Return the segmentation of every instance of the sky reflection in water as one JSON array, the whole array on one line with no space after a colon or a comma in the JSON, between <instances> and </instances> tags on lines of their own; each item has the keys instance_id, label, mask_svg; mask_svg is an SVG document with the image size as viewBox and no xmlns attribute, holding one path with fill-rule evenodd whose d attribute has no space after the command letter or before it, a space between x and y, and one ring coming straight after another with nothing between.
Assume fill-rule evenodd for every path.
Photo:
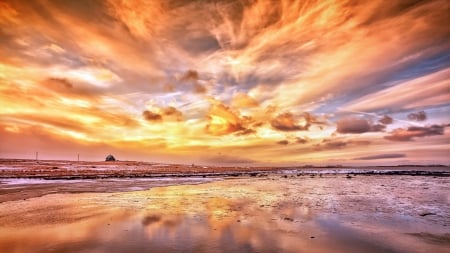
<instances>
[{"instance_id":1,"label":"sky reflection in water","mask_svg":"<svg viewBox=\"0 0 450 253\"><path fill-rule=\"evenodd\" d=\"M0 246L7 252L329 252L330 248L335 252L397 252L371 242L357 231L341 225L334 219L308 221L288 218L274 221L275 217L258 214L258 219L252 220L237 220L233 217L221 217L181 215L163 215L152 213L130 216L128 212L118 211L115 215L107 214L102 217L94 217L74 223L56 226L44 225L17 230L1 237Z\"/></svg>"},{"instance_id":2,"label":"sky reflection in water","mask_svg":"<svg viewBox=\"0 0 450 253\"><path fill-rule=\"evenodd\" d=\"M241 179L227 180L197 185L182 185L153 188L149 190L131 192L79 193L75 194L59 193L25 199L15 199L0 203L0 252L145 252L310 252L314 253L337 252L446 252L448 241L448 199L444 196L449 184L447 178L413 177L389 177L385 176L367 177L358 176L350 180L340 175L318 178L287 178L271 177L263 179ZM425 217L418 215L425 211L436 213ZM22 189L22 196L35 188ZM47 184L48 189L55 187Z\"/></svg>"}]
</instances>

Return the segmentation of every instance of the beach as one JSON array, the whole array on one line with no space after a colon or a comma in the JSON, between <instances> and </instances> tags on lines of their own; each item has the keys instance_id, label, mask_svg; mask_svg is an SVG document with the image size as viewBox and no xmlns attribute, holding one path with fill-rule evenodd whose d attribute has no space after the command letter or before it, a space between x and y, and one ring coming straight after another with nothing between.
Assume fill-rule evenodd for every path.
<instances>
[{"instance_id":1,"label":"beach","mask_svg":"<svg viewBox=\"0 0 450 253\"><path fill-rule=\"evenodd\" d=\"M398 175L370 175L269 173L256 176L167 178L141 178L76 180L0 179L0 251L5 252L424 252L447 252L450 245L450 177Z\"/></svg>"}]
</instances>

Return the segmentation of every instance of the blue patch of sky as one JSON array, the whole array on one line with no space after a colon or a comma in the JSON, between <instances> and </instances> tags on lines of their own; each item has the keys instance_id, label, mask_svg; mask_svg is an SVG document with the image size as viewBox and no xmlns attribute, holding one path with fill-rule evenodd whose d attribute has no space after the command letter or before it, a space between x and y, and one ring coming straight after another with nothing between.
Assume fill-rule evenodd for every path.
<instances>
[{"instance_id":1,"label":"blue patch of sky","mask_svg":"<svg viewBox=\"0 0 450 253\"><path fill-rule=\"evenodd\" d=\"M450 67L450 51L434 55L422 61L414 63L399 71L393 73L386 82L393 82L398 81L409 80L435 72Z\"/></svg>"},{"instance_id":2,"label":"blue patch of sky","mask_svg":"<svg viewBox=\"0 0 450 253\"><path fill-rule=\"evenodd\" d=\"M419 62L416 62L409 64L401 70L385 74L385 76L381 78L377 78L373 79L373 82L368 82L363 89L359 88L358 90L350 90L336 95L336 97L324 102L324 104L318 107L314 112L319 113L336 113L339 107L359 98L367 95L413 79L433 73L450 67L450 50L448 52L437 54L430 57ZM386 113L391 113L394 111L390 107L376 112L381 114ZM351 82L361 82L365 78L360 78L358 79ZM347 87L354 87L350 83ZM355 87L360 87L358 84Z\"/></svg>"}]
</instances>

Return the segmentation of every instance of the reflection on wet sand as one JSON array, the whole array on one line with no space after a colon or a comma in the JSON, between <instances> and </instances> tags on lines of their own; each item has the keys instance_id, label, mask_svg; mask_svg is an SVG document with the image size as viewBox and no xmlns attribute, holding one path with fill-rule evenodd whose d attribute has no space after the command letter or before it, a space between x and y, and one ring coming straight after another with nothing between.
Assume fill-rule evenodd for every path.
<instances>
[{"instance_id":1,"label":"reflection on wet sand","mask_svg":"<svg viewBox=\"0 0 450 253\"><path fill-rule=\"evenodd\" d=\"M60 194L53 194L25 200L8 201L0 204L0 252L314 252L445 252L450 244L448 230L448 200L438 194L448 189L448 179L415 178L407 181L385 177L347 179L343 178L291 179L270 178L254 179L247 178L196 185L170 186L135 192ZM417 215L425 208L432 210L437 214L424 217ZM426 184L427 191L418 192L414 187Z\"/></svg>"}]
</instances>

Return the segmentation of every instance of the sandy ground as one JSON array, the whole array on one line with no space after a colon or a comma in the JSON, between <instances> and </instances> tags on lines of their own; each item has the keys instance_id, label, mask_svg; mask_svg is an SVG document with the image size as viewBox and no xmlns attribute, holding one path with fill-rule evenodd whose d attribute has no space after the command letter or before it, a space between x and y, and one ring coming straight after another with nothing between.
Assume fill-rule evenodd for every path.
<instances>
[{"instance_id":1,"label":"sandy ground","mask_svg":"<svg viewBox=\"0 0 450 253\"><path fill-rule=\"evenodd\" d=\"M37 160L0 159L0 178L21 178L44 179L63 179L67 180L88 179L123 178L164 177L178 177L215 176L232 177L250 175L260 175L269 173L296 174L340 174L353 173L364 174L407 175L421 175L445 177L450 177L450 167L441 165L429 166L414 165L394 166L351 167L333 166L325 166L319 167L313 166L291 167L259 167L235 166L235 167L188 165L176 164L165 164L145 162L129 161L102 162L88 161L82 161L78 162L74 161Z\"/></svg>"},{"instance_id":2,"label":"sandy ground","mask_svg":"<svg viewBox=\"0 0 450 253\"><path fill-rule=\"evenodd\" d=\"M52 182L22 185L18 182L0 184L1 194L10 196L11 185L21 188L20 193L26 195L37 190L35 186L54 191L22 198L15 197L0 203L0 252L318 252L450 252L450 177L394 176L357 176L349 179L342 175L310 176L288 176L270 175L262 178L250 177L229 179L190 185L161 186L144 190L130 191L130 181L112 183L110 190L102 192L109 182L100 185L86 184L82 187L92 188L90 193L74 193L70 190L84 183L74 181L62 189L63 182ZM152 182L145 182L147 188L152 187Z\"/></svg>"}]
</instances>

